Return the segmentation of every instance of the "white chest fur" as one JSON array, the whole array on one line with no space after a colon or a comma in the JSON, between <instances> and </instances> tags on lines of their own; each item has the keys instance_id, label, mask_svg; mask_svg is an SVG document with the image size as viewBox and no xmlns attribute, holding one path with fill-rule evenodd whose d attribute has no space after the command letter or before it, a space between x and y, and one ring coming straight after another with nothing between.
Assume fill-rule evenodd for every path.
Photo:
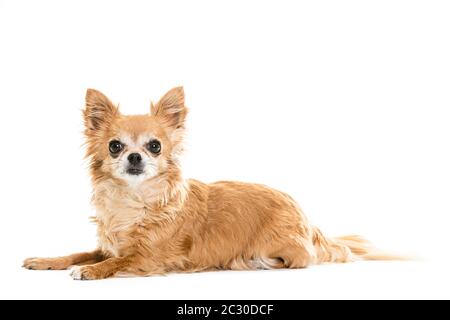
<instances>
[{"instance_id":1,"label":"white chest fur","mask_svg":"<svg viewBox=\"0 0 450 320\"><path fill-rule=\"evenodd\" d=\"M143 220L148 211L145 201L136 193L131 193L124 189L119 188L104 184L96 188L94 192L93 203L96 209L97 213L96 219L98 224L98 235L99 245L103 250L108 252L114 256L120 256L120 253L128 246L132 245L132 238L130 238L130 232L138 226Z\"/></svg>"},{"instance_id":2,"label":"white chest fur","mask_svg":"<svg viewBox=\"0 0 450 320\"><path fill-rule=\"evenodd\" d=\"M123 251L134 245L133 231L136 231L143 226L148 229L148 223L152 222L152 227L161 223L166 228L164 233L166 236L171 233L171 228L167 228L172 224L167 224L168 221L174 221L187 196L188 189L187 185L184 181L180 181L175 187L167 188L164 183L153 183L143 184L139 188L124 187L114 184L110 181L106 181L95 186L93 200L92 200L97 212L98 234L100 248L114 256L120 256ZM156 232L145 232L147 244L160 240L160 233ZM155 210L156 207L160 209Z\"/></svg>"}]
</instances>

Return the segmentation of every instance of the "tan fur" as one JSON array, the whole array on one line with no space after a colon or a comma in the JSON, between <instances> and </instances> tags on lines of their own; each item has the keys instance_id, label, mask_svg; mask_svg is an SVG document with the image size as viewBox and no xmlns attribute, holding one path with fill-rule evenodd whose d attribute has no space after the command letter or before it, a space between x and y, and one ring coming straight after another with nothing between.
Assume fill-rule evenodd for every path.
<instances>
[{"instance_id":1,"label":"tan fur","mask_svg":"<svg viewBox=\"0 0 450 320\"><path fill-rule=\"evenodd\" d=\"M93 185L93 201L97 214L94 220L98 226L99 249L95 252L51 259L26 259L24 266L31 269L65 269L72 265L80 265L90 260L97 263L80 267L74 271L77 279L101 279L119 274L148 275L172 272L190 272L215 269L236 269L301 268L314 264L329 262L346 262L360 259L383 258L365 241L358 237L327 238L315 227L310 225L296 202L288 195L263 185L224 181L208 184L195 180L183 180L178 157L182 149L186 111L183 88L173 88L156 104L151 106L151 115L128 116L122 115L106 96L93 89L87 91L84 115L87 144L87 156L91 162L90 167ZM113 173L117 163L109 154L108 142L124 134L134 141L149 135L160 140L163 146L160 156L152 155L157 171L156 175L136 185L131 185ZM140 148L140 152L148 152Z\"/></svg>"}]
</instances>

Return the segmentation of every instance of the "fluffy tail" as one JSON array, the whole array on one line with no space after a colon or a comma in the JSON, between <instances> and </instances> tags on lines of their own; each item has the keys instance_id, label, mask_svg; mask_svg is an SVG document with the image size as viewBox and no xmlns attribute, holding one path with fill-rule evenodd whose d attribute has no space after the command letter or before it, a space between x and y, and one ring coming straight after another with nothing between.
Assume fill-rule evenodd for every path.
<instances>
[{"instance_id":1,"label":"fluffy tail","mask_svg":"<svg viewBox=\"0 0 450 320\"><path fill-rule=\"evenodd\" d=\"M317 252L318 263L331 262L348 262L362 260L406 260L407 258L402 257L386 253L373 246L369 241L358 235L353 235L331 238L324 237L320 230L314 227L314 233L313 242L316 248Z\"/></svg>"}]
</instances>

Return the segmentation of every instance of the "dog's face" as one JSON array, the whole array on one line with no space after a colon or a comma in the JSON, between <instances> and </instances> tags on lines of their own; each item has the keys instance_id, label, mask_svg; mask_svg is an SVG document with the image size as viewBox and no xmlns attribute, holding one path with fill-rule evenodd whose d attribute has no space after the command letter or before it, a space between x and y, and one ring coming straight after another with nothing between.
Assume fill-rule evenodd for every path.
<instances>
[{"instance_id":1,"label":"dog's face","mask_svg":"<svg viewBox=\"0 0 450 320\"><path fill-rule=\"evenodd\" d=\"M86 107L84 111L85 131L87 139L88 155L91 159L91 171L95 182L99 179L110 178L118 180L131 186L138 186L143 182L174 171L178 169L178 158L182 148L182 140L184 132L184 123L187 112L184 102L184 93L182 88L178 87L171 90L162 97L159 102L151 106L151 113L147 115L122 115L106 96L96 90L88 89L86 96Z\"/></svg>"}]
</instances>

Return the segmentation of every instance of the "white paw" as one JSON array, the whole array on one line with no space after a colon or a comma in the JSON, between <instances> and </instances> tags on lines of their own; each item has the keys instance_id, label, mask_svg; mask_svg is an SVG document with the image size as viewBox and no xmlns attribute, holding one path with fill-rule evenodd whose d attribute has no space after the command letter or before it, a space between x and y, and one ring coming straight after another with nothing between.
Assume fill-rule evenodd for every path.
<instances>
[{"instance_id":1,"label":"white paw","mask_svg":"<svg viewBox=\"0 0 450 320\"><path fill-rule=\"evenodd\" d=\"M72 266L70 269L70 276L75 280L82 280L82 276L81 267L79 266Z\"/></svg>"}]
</instances>

